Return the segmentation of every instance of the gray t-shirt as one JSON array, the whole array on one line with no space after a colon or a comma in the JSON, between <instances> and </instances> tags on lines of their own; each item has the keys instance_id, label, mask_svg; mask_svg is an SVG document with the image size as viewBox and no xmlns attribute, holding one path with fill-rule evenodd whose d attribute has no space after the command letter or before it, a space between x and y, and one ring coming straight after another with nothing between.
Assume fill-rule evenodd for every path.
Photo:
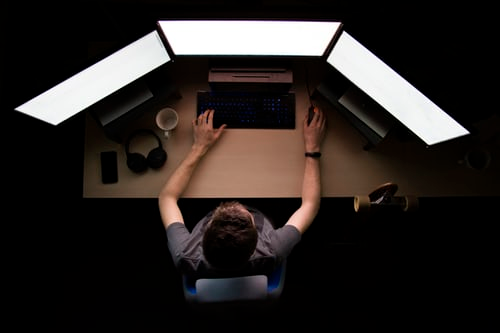
<instances>
[{"instance_id":1,"label":"gray t-shirt","mask_svg":"<svg viewBox=\"0 0 500 333\"><path fill-rule=\"evenodd\" d=\"M256 209L251 207L246 208L253 214L259 237L256 249L247 264L243 267L236 270L223 270L214 268L208 263L203 254L202 244L203 234L207 223L210 219L212 212L208 214L196 224L190 233L184 223L177 222L170 225L166 230L168 245L174 264L182 273L196 278L209 277L220 277L239 276L255 274L269 274L289 255L294 247L301 239L301 233L293 226L285 225L276 229L271 222L263 213Z\"/></svg>"}]
</instances>

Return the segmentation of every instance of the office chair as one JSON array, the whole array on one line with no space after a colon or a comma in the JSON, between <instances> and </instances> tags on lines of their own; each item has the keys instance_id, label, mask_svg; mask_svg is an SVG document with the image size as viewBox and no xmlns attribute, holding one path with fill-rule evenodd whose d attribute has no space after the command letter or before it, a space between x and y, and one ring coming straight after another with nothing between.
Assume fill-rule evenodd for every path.
<instances>
[{"instance_id":1,"label":"office chair","mask_svg":"<svg viewBox=\"0 0 500 333\"><path fill-rule=\"evenodd\" d=\"M184 275L182 277L183 290L186 301L193 309L200 310L204 315L221 314L225 316L229 314L234 315L240 313L243 309L266 310L275 305L279 299L282 293L284 285L286 269L286 260L269 275L256 275L226 278L202 278L194 280Z\"/></svg>"}]
</instances>

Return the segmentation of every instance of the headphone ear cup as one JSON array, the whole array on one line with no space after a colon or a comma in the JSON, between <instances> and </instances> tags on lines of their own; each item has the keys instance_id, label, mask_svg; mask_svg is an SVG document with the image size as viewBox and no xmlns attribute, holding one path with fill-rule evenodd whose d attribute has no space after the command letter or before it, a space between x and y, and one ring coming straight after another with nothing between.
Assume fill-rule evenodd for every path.
<instances>
[{"instance_id":1,"label":"headphone ear cup","mask_svg":"<svg viewBox=\"0 0 500 333\"><path fill-rule=\"evenodd\" d=\"M151 168L156 169L162 167L165 163L167 159L167 153L163 148L159 147L157 147L150 151L147 158L148 164Z\"/></svg>"},{"instance_id":2,"label":"headphone ear cup","mask_svg":"<svg viewBox=\"0 0 500 333\"><path fill-rule=\"evenodd\" d=\"M147 169L148 165L146 158L141 154L137 153L130 153L128 154L127 155L127 165L129 169L137 173L143 172Z\"/></svg>"}]
</instances>

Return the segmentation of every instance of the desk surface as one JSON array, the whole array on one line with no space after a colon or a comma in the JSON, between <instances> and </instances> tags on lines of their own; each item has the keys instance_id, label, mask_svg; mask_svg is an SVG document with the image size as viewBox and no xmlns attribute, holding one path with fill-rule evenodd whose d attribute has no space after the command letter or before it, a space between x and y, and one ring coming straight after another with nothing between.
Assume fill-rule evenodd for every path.
<instances>
[{"instance_id":1,"label":"desk surface","mask_svg":"<svg viewBox=\"0 0 500 333\"><path fill-rule=\"evenodd\" d=\"M367 194L380 184L390 181L399 184L397 195L436 196L455 196L498 195L500 191L500 168L498 143L482 144L491 154L491 162L488 168L481 170L472 169L462 162L465 154L479 139L462 138L430 147L417 140L400 140L389 136L375 148L364 150L366 140L349 122L328 103L319 100L319 105L326 111L328 130L322 149L322 193L324 197L348 197ZM216 146L201 162L183 196L187 198L217 198L300 197L304 162L301 122L309 105L305 81L307 77L311 89L321 81L325 64L309 60L305 63L295 63L293 89L296 94L296 130L284 130L226 129ZM175 108L179 114L179 124L168 140L163 138L160 130L156 128L154 120L157 109L146 112L131 126L130 132L137 128L151 128L163 139L163 148L168 152L168 159L165 165L157 170L148 169L144 174L135 174L126 167L125 146L107 138L102 130L92 117L87 115L85 134L83 189L83 198L155 198L169 176L185 155L192 143L191 121L196 115L196 90L208 89L208 62L203 59L186 59L176 60L169 69L183 97L166 105ZM106 150L117 150L119 182L115 184L101 184L99 153ZM135 138L130 147L131 152L146 154L157 145L154 138ZM483 126L498 126L499 119L487 121Z\"/></svg>"}]
</instances>

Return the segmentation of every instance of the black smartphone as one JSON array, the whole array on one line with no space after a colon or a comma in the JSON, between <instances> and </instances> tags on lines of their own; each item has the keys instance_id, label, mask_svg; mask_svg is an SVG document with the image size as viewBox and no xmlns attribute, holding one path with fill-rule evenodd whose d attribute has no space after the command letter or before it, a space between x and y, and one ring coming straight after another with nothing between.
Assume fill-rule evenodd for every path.
<instances>
[{"instance_id":1,"label":"black smartphone","mask_svg":"<svg viewBox=\"0 0 500 333\"><path fill-rule=\"evenodd\" d=\"M104 151L100 153L101 169L101 178L103 184L107 184L116 183L118 180L117 151Z\"/></svg>"}]
</instances>

